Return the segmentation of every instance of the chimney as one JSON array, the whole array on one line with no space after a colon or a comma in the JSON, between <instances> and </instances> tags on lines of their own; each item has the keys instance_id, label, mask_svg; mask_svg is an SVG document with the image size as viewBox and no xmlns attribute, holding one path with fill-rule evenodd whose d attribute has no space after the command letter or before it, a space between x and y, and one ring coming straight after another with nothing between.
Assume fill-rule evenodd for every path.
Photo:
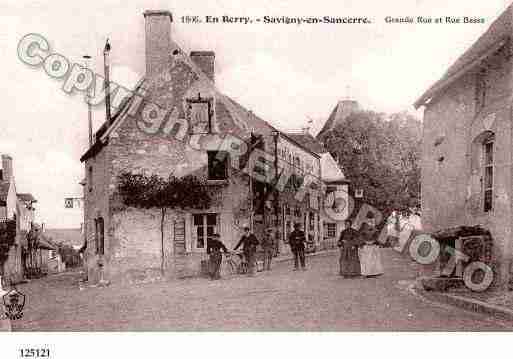
<instances>
[{"instance_id":1,"label":"chimney","mask_svg":"<svg viewBox=\"0 0 513 359\"><path fill-rule=\"evenodd\" d=\"M4 181L10 181L13 175L12 161L12 157L8 155L5 154L1 156L2 160L2 176Z\"/></svg>"},{"instance_id":2,"label":"chimney","mask_svg":"<svg viewBox=\"0 0 513 359\"><path fill-rule=\"evenodd\" d=\"M146 75L149 76L157 74L170 66L170 57L172 49L171 34L172 15L169 11L161 10L147 10L144 12L145 22L145 39Z\"/></svg>"},{"instance_id":3,"label":"chimney","mask_svg":"<svg viewBox=\"0 0 513 359\"><path fill-rule=\"evenodd\" d=\"M191 59L205 74L205 75L213 81L215 80L215 52L211 51L193 51L189 54Z\"/></svg>"}]
</instances>

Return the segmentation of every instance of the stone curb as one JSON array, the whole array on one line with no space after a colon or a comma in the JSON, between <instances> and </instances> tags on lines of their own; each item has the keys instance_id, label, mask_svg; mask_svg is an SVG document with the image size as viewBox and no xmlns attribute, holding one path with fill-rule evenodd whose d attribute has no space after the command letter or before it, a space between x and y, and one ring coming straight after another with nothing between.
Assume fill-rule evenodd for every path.
<instances>
[{"instance_id":1,"label":"stone curb","mask_svg":"<svg viewBox=\"0 0 513 359\"><path fill-rule=\"evenodd\" d=\"M465 297L453 294L445 293L441 292L427 291L416 286L413 290L419 295L430 301L434 301L458 307L460 308L478 313L490 315L500 319L504 319L509 321L513 321L513 311L505 307L492 304L479 300Z\"/></svg>"}]
</instances>

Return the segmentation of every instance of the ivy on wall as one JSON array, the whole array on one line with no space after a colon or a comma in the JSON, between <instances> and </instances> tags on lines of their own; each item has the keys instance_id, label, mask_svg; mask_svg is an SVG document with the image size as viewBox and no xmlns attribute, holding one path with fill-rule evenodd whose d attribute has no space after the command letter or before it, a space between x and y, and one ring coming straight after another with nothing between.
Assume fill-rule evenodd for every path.
<instances>
[{"instance_id":1,"label":"ivy on wall","mask_svg":"<svg viewBox=\"0 0 513 359\"><path fill-rule=\"evenodd\" d=\"M201 209L208 208L211 204L212 199L208 186L205 181L201 180L196 177L191 175L180 178L173 176L166 179L156 175L149 176L141 174L134 174L130 172L124 172L119 177L118 190L123 202L126 206L140 208L169 208L192 209Z\"/></svg>"}]
</instances>

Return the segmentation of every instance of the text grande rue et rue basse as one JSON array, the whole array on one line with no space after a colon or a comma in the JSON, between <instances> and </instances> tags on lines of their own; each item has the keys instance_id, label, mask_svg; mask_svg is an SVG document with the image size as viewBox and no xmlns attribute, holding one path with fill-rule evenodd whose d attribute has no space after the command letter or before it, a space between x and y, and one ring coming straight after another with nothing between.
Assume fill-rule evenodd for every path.
<instances>
[{"instance_id":1,"label":"text grande rue et rue basse","mask_svg":"<svg viewBox=\"0 0 513 359\"><path fill-rule=\"evenodd\" d=\"M485 23L485 19L481 17L474 17L468 16L458 17L452 16L432 17L420 16L414 17L410 16L402 17L396 17L388 16L384 18L386 23L400 23L411 24L415 23L420 24L475 24L481 24Z\"/></svg>"}]
</instances>

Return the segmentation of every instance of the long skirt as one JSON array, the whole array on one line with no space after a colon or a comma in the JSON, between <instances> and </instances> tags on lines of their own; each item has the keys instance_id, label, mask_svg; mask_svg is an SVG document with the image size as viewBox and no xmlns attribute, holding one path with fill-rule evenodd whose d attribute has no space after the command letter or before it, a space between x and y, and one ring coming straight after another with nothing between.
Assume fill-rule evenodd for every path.
<instances>
[{"instance_id":1,"label":"long skirt","mask_svg":"<svg viewBox=\"0 0 513 359\"><path fill-rule=\"evenodd\" d=\"M360 262L361 264L361 274L367 276L375 275L379 275L384 273L384 271L381 258L381 254L378 245L364 245L359 251Z\"/></svg>"},{"instance_id":2,"label":"long skirt","mask_svg":"<svg viewBox=\"0 0 513 359\"><path fill-rule=\"evenodd\" d=\"M341 249L340 264L340 275L347 276L357 276L361 274L360 263L358 253L358 249L355 245L351 247L344 247Z\"/></svg>"}]
</instances>

